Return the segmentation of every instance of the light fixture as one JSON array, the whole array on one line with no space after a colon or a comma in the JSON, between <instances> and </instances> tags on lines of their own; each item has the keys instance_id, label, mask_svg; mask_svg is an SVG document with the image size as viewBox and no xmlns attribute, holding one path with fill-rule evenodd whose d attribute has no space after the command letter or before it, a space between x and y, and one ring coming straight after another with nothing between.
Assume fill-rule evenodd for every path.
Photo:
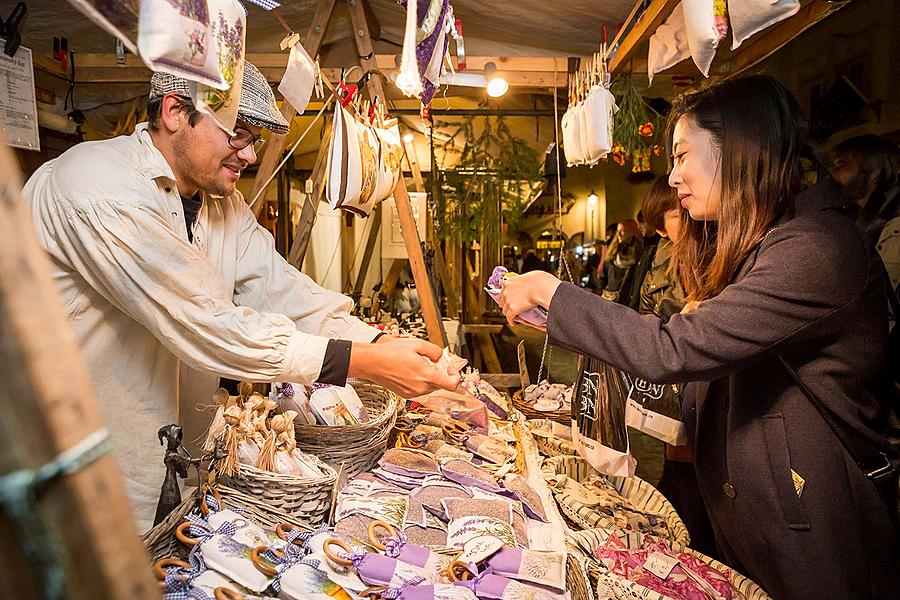
<instances>
[{"instance_id":1,"label":"light fixture","mask_svg":"<svg viewBox=\"0 0 900 600\"><path fill-rule=\"evenodd\" d=\"M484 67L485 75L487 79L487 92L490 97L499 97L505 95L509 88L508 82L498 73L496 65L494 62L487 62Z\"/></svg>"},{"instance_id":2,"label":"light fixture","mask_svg":"<svg viewBox=\"0 0 900 600\"><path fill-rule=\"evenodd\" d=\"M407 133L403 135L403 142L407 144L411 143L413 141L414 137L412 133Z\"/></svg>"},{"instance_id":3,"label":"light fixture","mask_svg":"<svg viewBox=\"0 0 900 600\"><path fill-rule=\"evenodd\" d=\"M598 202L598 198L596 194L592 193L587 197L588 205L592 208L596 207L596 206Z\"/></svg>"}]
</instances>

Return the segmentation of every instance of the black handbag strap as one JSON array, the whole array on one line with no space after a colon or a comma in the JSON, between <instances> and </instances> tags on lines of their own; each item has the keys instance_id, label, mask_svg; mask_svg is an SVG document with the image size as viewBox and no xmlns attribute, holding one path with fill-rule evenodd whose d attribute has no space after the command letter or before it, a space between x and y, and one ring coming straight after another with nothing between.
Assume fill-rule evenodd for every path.
<instances>
[{"instance_id":1,"label":"black handbag strap","mask_svg":"<svg viewBox=\"0 0 900 600\"><path fill-rule=\"evenodd\" d=\"M876 481L892 475L897 471L898 467L893 464L887 454L870 445L862 445L856 436L848 436L845 430L837 424L829 411L803 382L797 373L779 352L778 358L792 378L838 439L848 452L854 461L868 478Z\"/></svg>"}]
</instances>

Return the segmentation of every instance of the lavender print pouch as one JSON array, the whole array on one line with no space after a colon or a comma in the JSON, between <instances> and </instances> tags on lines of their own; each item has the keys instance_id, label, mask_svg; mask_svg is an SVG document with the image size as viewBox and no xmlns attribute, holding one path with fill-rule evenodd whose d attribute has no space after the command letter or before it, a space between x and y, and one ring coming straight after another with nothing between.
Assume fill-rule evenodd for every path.
<instances>
[{"instance_id":1,"label":"lavender print pouch","mask_svg":"<svg viewBox=\"0 0 900 600\"><path fill-rule=\"evenodd\" d=\"M560 591L565 591L565 567L566 556L564 552L537 551L505 547L490 558L487 563L496 574L523 581L550 587Z\"/></svg>"},{"instance_id":2,"label":"lavender print pouch","mask_svg":"<svg viewBox=\"0 0 900 600\"><path fill-rule=\"evenodd\" d=\"M329 562L342 567L352 568L363 582L369 585L385 585L391 587L399 587L411 581L421 581L423 574L422 570L414 566L380 554L368 552L357 552L344 542L334 537L325 541L323 550Z\"/></svg>"},{"instance_id":3,"label":"lavender print pouch","mask_svg":"<svg viewBox=\"0 0 900 600\"><path fill-rule=\"evenodd\" d=\"M440 470L437 462L432 454L425 451L407 448L393 448L386 451L379 461L379 466L386 471L407 477L422 478L431 475L440 475Z\"/></svg>"},{"instance_id":4,"label":"lavender print pouch","mask_svg":"<svg viewBox=\"0 0 900 600\"><path fill-rule=\"evenodd\" d=\"M540 497L523 476L516 474L507 474L503 481L504 487L507 493L521 502L527 515L532 518L543 522L547 522L546 513Z\"/></svg>"},{"instance_id":5,"label":"lavender print pouch","mask_svg":"<svg viewBox=\"0 0 900 600\"><path fill-rule=\"evenodd\" d=\"M488 600L506 600L524 598L531 600L564 600L566 597L565 593L555 593L521 583L499 575L488 573L480 576L470 581L458 582L454 585L468 588L474 592L478 598Z\"/></svg>"},{"instance_id":6,"label":"lavender print pouch","mask_svg":"<svg viewBox=\"0 0 900 600\"><path fill-rule=\"evenodd\" d=\"M236 526L228 521L214 531L206 521L188 514L188 520L180 525L176 530L176 537L183 543L193 547L191 551L191 559L199 555L208 567L228 577L235 582L253 592L263 592L273 581L261 573L254 565L251 558L252 548L234 540L231 536L235 534Z\"/></svg>"},{"instance_id":7,"label":"lavender print pouch","mask_svg":"<svg viewBox=\"0 0 900 600\"><path fill-rule=\"evenodd\" d=\"M441 479L437 480L428 481L411 494L411 502L413 498L421 504L426 510L440 518L447 519L442 500L450 498L472 498L472 493L464 487L460 485Z\"/></svg>"},{"instance_id":8,"label":"lavender print pouch","mask_svg":"<svg viewBox=\"0 0 900 600\"><path fill-rule=\"evenodd\" d=\"M489 472L461 459L453 459L442 464L441 469L443 476L448 479L467 487L477 487L486 491L496 493L500 492L503 489L498 485L496 480Z\"/></svg>"},{"instance_id":9,"label":"lavender print pouch","mask_svg":"<svg viewBox=\"0 0 900 600\"><path fill-rule=\"evenodd\" d=\"M506 443L495 438L486 435L475 433L471 433L466 436L465 441L466 448L477 455L497 465L502 465L515 459L515 454Z\"/></svg>"}]
</instances>

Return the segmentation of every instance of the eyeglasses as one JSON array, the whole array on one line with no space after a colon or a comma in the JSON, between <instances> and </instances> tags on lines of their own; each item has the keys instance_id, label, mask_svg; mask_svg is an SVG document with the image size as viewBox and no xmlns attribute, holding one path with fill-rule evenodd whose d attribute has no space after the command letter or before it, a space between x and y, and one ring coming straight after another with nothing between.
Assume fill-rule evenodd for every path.
<instances>
[{"instance_id":1,"label":"eyeglasses","mask_svg":"<svg viewBox=\"0 0 900 600\"><path fill-rule=\"evenodd\" d=\"M228 138L228 142L229 146L236 150L242 150L252 144L255 152L259 151L265 142L265 141L261 136L255 135L247 129L237 125L234 129L235 135Z\"/></svg>"}]
</instances>

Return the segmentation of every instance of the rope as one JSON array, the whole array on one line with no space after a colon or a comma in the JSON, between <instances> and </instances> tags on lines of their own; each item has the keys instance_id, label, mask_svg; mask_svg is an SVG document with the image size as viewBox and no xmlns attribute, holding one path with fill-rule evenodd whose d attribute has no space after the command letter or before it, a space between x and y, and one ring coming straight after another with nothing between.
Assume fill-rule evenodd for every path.
<instances>
[{"instance_id":1,"label":"rope","mask_svg":"<svg viewBox=\"0 0 900 600\"><path fill-rule=\"evenodd\" d=\"M57 544L46 525L35 509L36 498L53 480L76 472L96 461L111 450L112 444L106 428L100 428L84 438L72 447L58 455L55 459L36 469L21 469L0 476L0 501L16 532L28 563L33 564L35 573L41 575L42 581L41 597L47 600L56 600L62 598L65 576L64 563Z\"/></svg>"},{"instance_id":2,"label":"rope","mask_svg":"<svg viewBox=\"0 0 900 600\"><path fill-rule=\"evenodd\" d=\"M334 99L334 96L330 96L324 102L322 107L310 123L279 164L257 193L250 203L251 209L256 213L257 204L260 199L267 188L271 183L293 154L293 153L322 115Z\"/></svg>"}]
</instances>

